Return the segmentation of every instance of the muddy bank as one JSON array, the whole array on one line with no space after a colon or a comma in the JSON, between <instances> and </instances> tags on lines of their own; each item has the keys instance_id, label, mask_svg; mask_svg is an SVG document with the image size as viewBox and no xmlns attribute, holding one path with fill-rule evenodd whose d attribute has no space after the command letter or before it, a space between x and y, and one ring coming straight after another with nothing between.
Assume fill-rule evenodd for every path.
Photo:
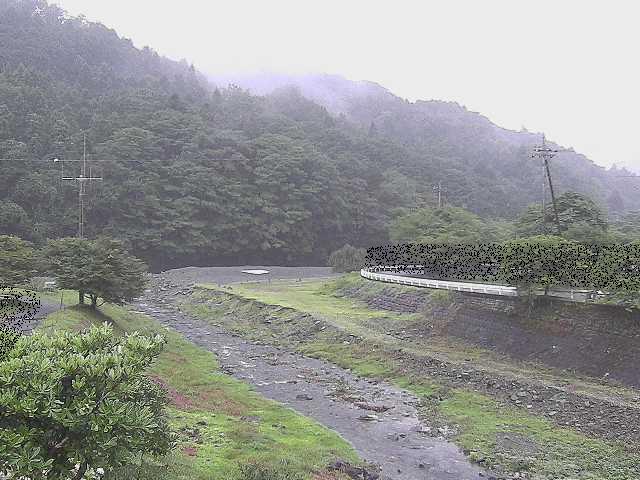
<instances>
[{"instance_id":1,"label":"muddy bank","mask_svg":"<svg viewBox=\"0 0 640 480\"><path fill-rule=\"evenodd\" d=\"M412 335L441 335L453 337L475 346L493 350L519 360L537 362L549 367L566 370L602 379L614 380L629 386L640 387L640 312L632 313L615 306L577 304L551 300L538 299L532 308L526 301L504 297L490 297L465 293L439 291L397 286L382 286L374 289L363 280L360 285L339 290L337 294L363 300L371 307L399 312L420 313L424 321L414 323L409 330Z\"/></svg>"}]
</instances>

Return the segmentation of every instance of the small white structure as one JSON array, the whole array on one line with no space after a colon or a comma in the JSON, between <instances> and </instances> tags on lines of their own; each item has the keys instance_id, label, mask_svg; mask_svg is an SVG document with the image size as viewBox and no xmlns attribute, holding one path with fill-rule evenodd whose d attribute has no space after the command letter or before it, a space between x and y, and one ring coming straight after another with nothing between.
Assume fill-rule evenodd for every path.
<instances>
[{"instance_id":1,"label":"small white structure","mask_svg":"<svg viewBox=\"0 0 640 480\"><path fill-rule=\"evenodd\" d=\"M54 278L48 277L35 277L31 279L31 287L37 291L49 291L56 290L57 286Z\"/></svg>"},{"instance_id":2,"label":"small white structure","mask_svg":"<svg viewBox=\"0 0 640 480\"><path fill-rule=\"evenodd\" d=\"M264 275L270 273L269 271L265 270L244 270L240 273L243 273L253 275Z\"/></svg>"}]
</instances>

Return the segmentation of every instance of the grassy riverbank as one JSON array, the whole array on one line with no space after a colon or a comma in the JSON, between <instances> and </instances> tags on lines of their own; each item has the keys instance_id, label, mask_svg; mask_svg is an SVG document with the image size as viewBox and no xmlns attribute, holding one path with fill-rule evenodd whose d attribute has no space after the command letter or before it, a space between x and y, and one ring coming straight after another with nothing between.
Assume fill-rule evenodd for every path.
<instances>
[{"instance_id":1,"label":"grassy riverbank","mask_svg":"<svg viewBox=\"0 0 640 480\"><path fill-rule=\"evenodd\" d=\"M146 316L132 313L124 308L108 305L95 312L87 308L73 307L51 314L41 328L45 330L58 329L80 330L105 321L113 325L118 332L125 333L137 330L147 334L160 332L168 338L168 344L150 373L168 390L171 401L170 414L172 427L179 435L179 446L172 455L159 461L145 457L138 466L133 465L111 476L112 480L135 478L177 480L244 479L255 478L239 470L239 465L250 466L255 464L254 474L260 470L272 471L270 479L323 479L340 478L326 471L326 467L337 458L357 462L357 457L352 448L335 433L281 405L265 399L251 390L247 385L219 372L215 355L191 343L175 332L165 329Z\"/></svg>"}]
</instances>

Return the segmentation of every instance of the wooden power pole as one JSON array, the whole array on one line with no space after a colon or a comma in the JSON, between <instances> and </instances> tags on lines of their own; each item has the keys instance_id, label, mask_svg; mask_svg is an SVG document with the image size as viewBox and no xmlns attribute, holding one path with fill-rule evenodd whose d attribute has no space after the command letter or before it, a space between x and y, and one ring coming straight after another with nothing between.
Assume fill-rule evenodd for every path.
<instances>
[{"instance_id":1,"label":"wooden power pole","mask_svg":"<svg viewBox=\"0 0 640 480\"><path fill-rule=\"evenodd\" d=\"M547 178L551 195L557 232L559 235L561 232L561 227L552 180L549 165L549 160L557 155L557 154L563 150L554 149L547 147L545 135L543 133L542 141L542 145L535 146L531 157L534 158L541 158L543 161L543 168ZM545 192L543 183L543 196L542 200L543 210L543 223L545 215L544 198Z\"/></svg>"}]
</instances>

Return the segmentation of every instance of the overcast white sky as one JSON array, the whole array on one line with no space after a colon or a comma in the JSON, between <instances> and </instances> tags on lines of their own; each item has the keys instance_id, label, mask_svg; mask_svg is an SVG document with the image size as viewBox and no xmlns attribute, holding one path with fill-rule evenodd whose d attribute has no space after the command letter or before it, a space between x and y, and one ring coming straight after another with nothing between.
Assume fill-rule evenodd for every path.
<instances>
[{"instance_id":1,"label":"overcast white sky","mask_svg":"<svg viewBox=\"0 0 640 480\"><path fill-rule=\"evenodd\" d=\"M164 55L179 60L185 58L205 73L251 73L259 71L294 73L319 72L340 74L350 79L376 81L403 98L453 100L483 114L502 127L547 133L547 138L585 154L601 165L632 165L640 170L640 52L640 0L399 0L387 1L363 0L242 0L216 1L188 0L175 1L127 0L51 0L73 14L81 14L112 27L139 47L149 46Z\"/></svg>"}]
</instances>

